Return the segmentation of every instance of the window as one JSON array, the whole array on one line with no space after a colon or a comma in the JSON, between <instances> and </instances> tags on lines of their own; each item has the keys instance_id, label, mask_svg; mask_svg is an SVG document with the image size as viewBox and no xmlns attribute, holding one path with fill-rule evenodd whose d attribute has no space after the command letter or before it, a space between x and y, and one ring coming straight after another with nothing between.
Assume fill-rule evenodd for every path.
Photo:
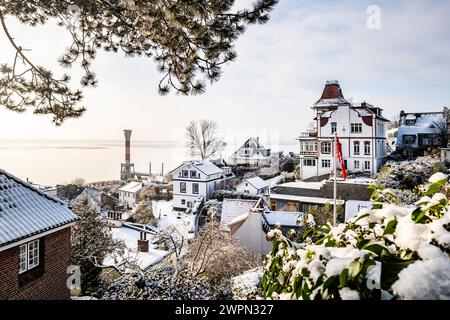
<instances>
[{"instance_id":1,"label":"window","mask_svg":"<svg viewBox=\"0 0 450 320\"><path fill-rule=\"evenodd\" d=\"M412 145L416 143L416 135L403 135L402 139L404 144L408 145Z\"/></svg>"},{"instance_id":2,"label":"window","mask_svg":"<svg viewBox=\"0 0 450 320\"><path fill-rule=\"evenodd\" d=\"M20 246L19 257L19 273L23 273L38 266L40 262L39 257L39 239L27 243Z\"/></svg>"},{"instance_id":3,"label":"window","mask_svg":"<svg viewBox=\"0 0 450 320\"><path fill-rule=\"evenodd\" d=\"M322 142L321 145L321 150L322 154L330 154L331 152L331 143L329 142Z\"/></svg>"},{"instance_id":4,"label":"window","mask_svg":"<svg viewBox=\"0 0 450 320\"><path fill-rule=\"evenodd\" d=\"M197 178L197 171L193 170L191 170L190 173L190 177L193 178Z\"/></svg>"},{"instance_id":5,"label":"window","mask_svg":"<svg viewBox=\"0 0 450 320\"><path fill-rule=\"evenodd\" d=\"M189 174L188 170L182 170L182 177L184 178L188 178Z\"/></svg>"},{"instance_id":6,"label":"window","mask_svg":"<svg viewBox=\"0 0 450 320\"><path fill-rule=\"evenodd\" d=\"M355 162L354 160L354 169L360 169L360 162L356 160Z\"/></svg>"},{"instance_id":7,"label":"window","mask_svg":"<svg viewBox=\"0 0 450 320\"><path fill-rule=\"evenodd\" d=\"M338 123L334 122L332 123L331 124L331 133L333 134L337 132L337 124Z\"/></svg>"},{"instance_id":8,"label":"window","mask_svg":"<svg viewBox=\"0 0 450 320\"><path fill-rule=\"evenodd\" d=\"M316 160L314 159L304 159L303 161L303 165L306 166L316 166Z\"/></svg>"},{"instance_id":9,"label":"window","mask_svg":"<svg viewBox=\"0 0 450 320\"><path fill-rule=\"evenodd\" d=\"M317 143L312 141L302 141L301 144L301 152L316 152L317 150Z\"/></svg>"},{"instance_id":10,"label":"window","mask_svg":"<svg viewBox=\"0 0 450 320\"><path fill-rule=\"evenodd\" d=\"M432 138L426 137L424 137L423 140L423 145L427 146L432 145Z\"/></svg>"},{"instance_id":11,"label":"window","mask_svg":"<svg viewBox=\"0 0 450 320\"><path fill-rule=\"evenodd\" d=\"M362 124L352 123L351 126L351 133L362 133Z\"/></svg>"},{"instance_id":12,"label":"window","mask_svg":"<svg viewBox=\"0 0 450 320\"><path fill-rule=\"evenodd\" d=\"M370 161L365 161L364 164L364 170L367 171L371 171L371 165Z\"/></svg>"},{"instance_id":13,"label":"window","mask_svg":"<svg viewBox=\"0 0 450 320\"><path fill-rule=\"evenodd\" d=\"M199 192L199 184L197 183L193 183L192 186L193 194L198 194Z\"/></svg>"},{"instance_id":14,"label":"window","mask_svg":"<svg viewBox=\"0 0 450 320\"><path fill-rule=\"evenodd\" d=\"M182 199L181 202L182 205L185 205L186 204L186 200L184 199Z\"/></svg>"},{"instance_id":15,"label":"window","mask_svg":"<svg viewBox=\"0 0 450 320\"><path fill-rule=\"evenodd\" d=\"M371 153L371 142L367 141L365 141L364 144L364 154L366 155L370 155Z\"/></svg>"},{"instance_id":16,"label":"window","mask_svg":"<svg viewBox=\"0 0 450 320\"><path fill-rule=\"evenodd\" d=\"M186 183L184 182L180 182L180 192L182 193L186 193Z\"/></svg>"},{"instance_id":17,"label":"window","mask_svg":"<svg viewBox=\"0 0 450 320\"><path fill-rule=\"evenodd\" d=\"M325 159L323 159L322 162L322 168L330 168L331 166L331 160Z\"/></svg>"},{"instance_id":18,"label":"window","mask_svg":"<svg viewBox=\"0 0 450 320\"><path fill-rule=\"evenodd\" d=\"M360 153L360 142L358 141L354 141L354 155L359 155Z\"/></svg>"}]
</instances>

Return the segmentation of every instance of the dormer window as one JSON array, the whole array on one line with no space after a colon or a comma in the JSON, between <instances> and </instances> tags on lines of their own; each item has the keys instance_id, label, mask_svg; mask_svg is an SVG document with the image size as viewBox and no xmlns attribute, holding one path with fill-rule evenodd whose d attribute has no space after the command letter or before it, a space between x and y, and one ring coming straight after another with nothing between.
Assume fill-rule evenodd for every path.
<instances>
[{"instance_id":1,"label":"dormer window","mask_svg":"<svg viewBox=\"0 0 450 320\"><path fill-rule=\"evenodd\" d=\"M182 170L182 177L184 178L188 178L189 176L189 171L187 170Z\"/></svg>"},{"instance_id":2,"label":"dormer window","mask_svg":"<svg viewBox=\"0 0 450 320\"><path fill-rule=\"evenodd\" d=\"M193 178L197 178L197 171L195 170L191 170L190 173L190 177Z\"/></svg>"}]
</instances>

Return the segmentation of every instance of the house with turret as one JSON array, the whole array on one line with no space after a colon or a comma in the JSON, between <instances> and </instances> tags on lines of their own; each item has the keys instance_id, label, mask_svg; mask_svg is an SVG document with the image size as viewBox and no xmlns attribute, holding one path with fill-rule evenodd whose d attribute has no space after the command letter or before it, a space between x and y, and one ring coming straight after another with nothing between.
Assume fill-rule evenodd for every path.
<instances>
[{"instance_id":1,"label":"house with turret","mask_svg":"<svg viewBox=\"0 0 450 320\"><path fill-rule=\"evenodd\" d=\"M339 81L334 80L326 83L320 98L312 107L314 114L315 129L301 134L298 138L300 145L300 174L302 180L328 175L334 171L334 166L340 166L334 162L335 147L333 140L336 134L341 142L344 162L349 173L366 173L370 175L376 174L387 158L386 141L386 128L389 120L384 117L382 109L366 102L358 103L352 103L345 99Z\"/></svg>"}]
</instances>

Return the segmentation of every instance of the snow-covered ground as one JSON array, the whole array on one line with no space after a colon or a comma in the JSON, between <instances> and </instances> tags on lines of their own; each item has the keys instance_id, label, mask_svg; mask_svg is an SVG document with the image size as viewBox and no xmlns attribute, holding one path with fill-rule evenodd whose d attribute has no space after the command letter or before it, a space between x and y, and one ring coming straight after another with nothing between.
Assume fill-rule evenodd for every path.
<instances>
[{"instance_id":1,"label":"snow-covered ground","mask_svg":"<svg viewBox=\"0 0 450 320\"><path fill-rule=\"evenodd\" d=\"M185 237L187 237L189 232L192 215L182 212L173 210L173 201L158 200L160 201L153 201L153 213L157 221L157 230L163 231L169 227L174 227Z\"/></svg>"}]
</instances>

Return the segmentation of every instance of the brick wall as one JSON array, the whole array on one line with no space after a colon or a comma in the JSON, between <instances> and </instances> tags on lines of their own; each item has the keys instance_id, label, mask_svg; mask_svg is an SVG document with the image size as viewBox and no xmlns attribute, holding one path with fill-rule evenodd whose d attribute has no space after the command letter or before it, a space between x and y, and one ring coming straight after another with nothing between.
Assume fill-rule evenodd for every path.
<instances>
[{"instance_id":1,"label":"brick wall","mask_svg":"<svg viewBox=\"0 0 450 320\"><path fill-rule=\"evenodd\" d=\"M70 236L70 227L56 232L39 239L43 243L44 252L41 256L41 262L42 273L38 275L30 281L25 284L19 284L19 247L14 247L10 249L0 252L0 299L22 299L45 300L69 299L69 291L66 285L66 281L69 275L66 274L67 268L70 264L70 255L71 251ZM42 261L43 256L45 261Z\"/></svg>"}]
</instances>

